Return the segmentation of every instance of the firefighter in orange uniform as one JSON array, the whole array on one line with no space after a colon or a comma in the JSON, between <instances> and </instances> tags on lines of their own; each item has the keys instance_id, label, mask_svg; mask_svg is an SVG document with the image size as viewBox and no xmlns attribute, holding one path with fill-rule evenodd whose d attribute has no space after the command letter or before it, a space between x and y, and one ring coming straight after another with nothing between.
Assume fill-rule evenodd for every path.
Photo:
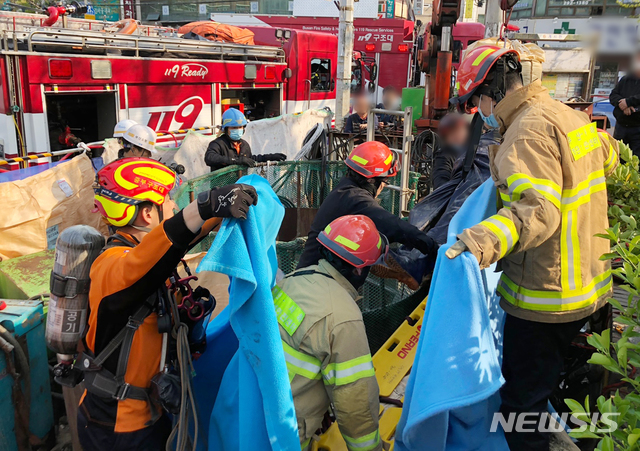
<instances>
[{"instance_id":1,"label":"firefighter in orange uniform","mask_svg":"<svg viewBox=\"0 0 640 451\"><path fill-rule=\"evenodd\" d=\"M157 404L149 399L150 381L160 370L163 339L158 327L158 292L167 289L166 282L190 247L209 232L221 217L246 218L250 205L257 204L257 195L253 187L246 185L230 185L200 193L198 199L174 215L175 204L168 196L176 180L176 174L158 161L144 158L123 158L110 163L98 172L95 193L96 208L116 231L91 267L90 310L85 345L86 351L79 360L84 367L86 390L80 402L78 413L79 438L86 451L163 450L171 429L170 421Z\"/></svg>"}]
</instances>

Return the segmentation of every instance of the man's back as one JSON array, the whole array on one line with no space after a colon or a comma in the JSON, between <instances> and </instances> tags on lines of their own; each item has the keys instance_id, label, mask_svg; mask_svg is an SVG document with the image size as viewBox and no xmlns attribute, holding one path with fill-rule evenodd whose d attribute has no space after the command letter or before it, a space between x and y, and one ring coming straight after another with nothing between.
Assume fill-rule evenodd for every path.
<instances>
[{"instance_id":1,"label":"man's back","mask_svg":"<svg viewBox=\"0 0 640 451\"><path fill-rule=\"evenodd\" d=\"M320 258L320 244L317 240L318 235L330 222L344 215L362 214L373 220L378 230L386 236L390 242L398 242L419 250L425 254L431 253L435 254L436 249L429 248L434 242L421 231L407 222L400 219L383 208L377 201L372 193L361 187L353 180L349 176L345 176L331 192L323 202L312 223L304 251L296 268L301 268L316 264Z\"/></svg>"},{"instance_id":2,"label":"man's back","mask_svg":"<svg viewBox=\"0 0 640 451\"><path fill-rule=\"evenodd\" d=\"M282 280L274 290L274 297L298 421L301 442L312 436L320 426L330 404L333 403L342 434L351 437L361 437L378 430L378 390L361 313L355 301L357 292L350 283L325 260L320 260L319 264L299 270ZM357 419L351 416L359 414Z\"/></svg>"}]
</instances>

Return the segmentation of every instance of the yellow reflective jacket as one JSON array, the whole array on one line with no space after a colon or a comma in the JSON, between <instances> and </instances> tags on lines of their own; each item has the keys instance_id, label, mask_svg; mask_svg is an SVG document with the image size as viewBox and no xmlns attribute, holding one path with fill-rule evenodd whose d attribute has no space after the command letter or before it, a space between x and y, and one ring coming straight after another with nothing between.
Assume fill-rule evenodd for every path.
<instances>
[{"instance_id":1,"label":"yellow reflective jacket","mask_svg":"<svg viewBox=\"0 0 640 451\"><path fill-rule=\"evenodd\" d=\"M541 82L537 81L506 96L494 109L504 138L502 145L490 148L491 171L502 205L497 214L464 231L459 237L477 258L482 269L499 260L503 271L498 290L502 298L501 305L506 312L522 319L552 323L573 321L587 317L604 304L612 286L609 262L600 261L598 257L610 251L609 240L593 236L604 231L608 226L605 176L618 166L618 143L598 134L595 124L590 122L586 114L572 109L551 98Z\"/></svg>"},{"instance_id":2,"label":"yellow reflective jacket","mask_svg":"<svg viewBox=\"0 0 640 451\"><path fill-rule=\"evenodd\" d=\"M303 450L307 448L311 438L320 427L325 414L331 405L343 437L350 450L367 451L378 451L383 449L378 429L379 405L379 392L361 313L355 301L358 293L351 284L325 260L320 260L318 265L301 268L279 282L273 291L274 299L292 390L298 425L301 446Z\"/></svg>"}]
</instances>

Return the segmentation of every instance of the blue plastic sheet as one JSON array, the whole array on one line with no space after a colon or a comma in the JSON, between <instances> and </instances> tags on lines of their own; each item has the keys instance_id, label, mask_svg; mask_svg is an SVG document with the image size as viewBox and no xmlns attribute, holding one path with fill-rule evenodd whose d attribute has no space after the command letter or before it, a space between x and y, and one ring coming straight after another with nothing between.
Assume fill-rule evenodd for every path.
<instances>
[{"instance_id":1,"label":"blue plastic sheet","mask_svg":"<svg viewBox=\"0 0 640 451\"><path fill-rule=\"evenodd\" d=\"M492 433L490 427L493 415L500 407L499 388L505 383L501 373L501 343L503 324L503 312L499 306L499 297L494 293L500 276L491 268L480 271L477 260L468 252L450 261L445 255L446 250L456 241L456 235L466 228L474 225L496 212L496 191L493 181L489 179L468 198L450 222L447 244L440 248L432 281L416 357L407 387L402 415L396 431L395 450L464 451L476 450L491 451L509 451L501 428Z\"/></svg>"},{"instance_id":2,"label":"blue plastic sheet","mask_svg":"<svg viewBox=\"0 0 640 451\"><path fill-rule=\"evenodd\" d=\"M208 420L207 445L210 451L242 451L265 450L299 451L300 447L294 407L271 290L274 285L278 266L275 248L275 239L284 216L284 208L266 180L256 175L242 177L238 182L253 185L258 193L258 204L251 207L247 220L224 220L212 246L196 271L208 270L226 274L230 277L230 298L226 316L218 318L213 328L208 331L208 351L197 361L195 391L198 403L200 424ZM221 356L215 351L229 345L238 349L230 358L228 351Z\"/></svg>"}]
</instances>

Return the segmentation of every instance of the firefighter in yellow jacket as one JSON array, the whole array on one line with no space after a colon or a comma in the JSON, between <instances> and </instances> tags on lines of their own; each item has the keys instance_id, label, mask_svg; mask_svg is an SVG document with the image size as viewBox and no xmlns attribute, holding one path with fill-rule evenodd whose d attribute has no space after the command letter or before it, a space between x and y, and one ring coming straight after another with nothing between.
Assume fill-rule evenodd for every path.
<instances>
[{"instance_id":1,"label":"firefighter in yellow jacket","mask_svg":"<svg viewBox=\"0 0 640 451\"><path fill-rule=\"evenodd\" d=\"M502 403L501 412L505 415L525 413L543 415L547 410L547 403L563 368L563 360L572 340L592 313L604 306L613 285L609 263L598 259L609 250L609 241L594 236L608 228L605 176L618 164L618 145L605 134L601 136L586 114L574 110L551 98L539 81L523 87L518 55L515 51L492 46L481 46L467 54L458 73L459 97L453 100L468 112L474 105L488 127L499 129L504 138L503 144L490 149L491 173L503 205L497 214L464 231L446 254L451 259L466 251L472 252L483 269L499 260L503 271L498 289L506 315L504 335L503 372L506 382L501 391ZM539 431L535 433L506 433L510 450L549 450L549 434Z\"/></svg>"},{"instance_id":2,"label":"firefighter in yellow jacket","mask_svg":"<svg viewBox=\"0 0 640 451\"><path fill-rule=\"evenodd\" d=\"M282 280L274 289L274 298L294 401L302 450L310 449L311 438L321 426L325 413L332 407L341 432L349 450L366 451L383 450L378 428L379 406L379 393L361 312L355 301L358 295L357 290L365 281L370 267L384 256L388 247L387 238L378 232L372 220L362 215L347 215L334 220L316 237L322 245L319 264L299 269Z\"/></svg>"}]
</instances>

